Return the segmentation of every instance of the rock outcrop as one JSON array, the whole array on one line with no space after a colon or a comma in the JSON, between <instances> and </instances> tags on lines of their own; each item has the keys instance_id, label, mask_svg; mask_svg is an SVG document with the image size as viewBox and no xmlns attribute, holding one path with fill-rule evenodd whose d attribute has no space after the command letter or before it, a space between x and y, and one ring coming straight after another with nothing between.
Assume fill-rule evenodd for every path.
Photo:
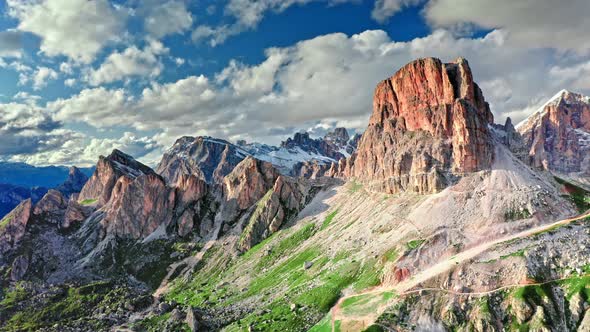
<instances>
[{"instance_id":1,"label":"rock outcrop","mask_svg":"<svg viewBox=\"0 0 590 332\"><path fill-rule=\"evenodd\" d=\"M204 180L193 175L186 175L182 174L179 178L176 184L177 195L176 214L179 218L177 223L178 235L185 236L189 234L193 229L195 225L199 220L194 220L203 215L204 211L207 207L204 199L209 191L209 186Z\"/></svg>"},{"instance_id":2,"label":"rock outcrop","mask_svg":"<svg viewBox=\"0 0 590 332\"><path fill-rule=\"evenodd\" d=\"M21 203L11 212L0 221L0 262L3 258L3 255L16 246L25 234L26 228L31 216L32 208L32 202L30 198Z\"/></svg>"},{"instance_id":3,"label":"rock outcrop","mask_svg":"<svg viewBox=\"0 0 590 332\"><path fill-rule=\"evenodd\" d=\"M66 209L68 208L68 201L64 197L60 191L54 190L49 190L47 194L35 205L33 212L34 216L43 220L50 223L56 224L60 224L64 217Z\"/></svg>"},{"instance_id":4,"label":"rock outcrop","mask_svg":"<svg viewBox=\"0 0 590 332\"><path fill-rule=\"evenodd\" d=\"M256 204L256 208L249 217L241 236L238 245L240 251L246 251L269 236L278 231L287 220L298 212L303 207L310 192L310 185L305 183L303 179L296 179L283 176L279 176L275 182L273 188L266 193Z\"/></svg>"},{"instance_id":5,"label":"rock outcrop","mask_svg":"<svg viewBox=\"0 0 590 332\"><path fill-rule=\"evenodd\" d=\"M167 227L173 219L173 213L176 197L176 191L166 186L165 180L160 176L154 173L147 173L135 177L121 176L114 185L110 200L104 208L106 215L101 223L108 234L115 235L119 237L137 239L144 238L152 233L160 226Z\"/></svg>"},{"instance_id":6,"label":"rock outcrop","mask_svg":"<svg viewBox=\"0 0 590 332\"><path fill-rule=\"evenodd\" d=\"M157 168L157 173L164 177L170 183L176 183L182 175L193 175L203 179L208 183L221 183L224 177L232 171L234 167L246 157L247 153L238 147L224 140L207 137L190 137L186 136L177 140L174 144L164 155Z\"/></svg>"},{"instance_id":7,"label":"rock outcrop","mask_svg":"<svg viewBox=\"0 0 590 332\"><path fill-rule=\"evenodd\" d=\"M521 134L528 149L528 162L535 167L562 173L571 173L584 172L590 175L590 116L590 97L562 90L531 116L517 125L517 130Z\"/></svg>"},{"instance_id":8,"label":"rock outcrop","mask_svg":"<svg viewBox=\"0 0 590 332\"><path fill-rule=\"evenodd\" d=\"M251 207L259 200L273 187L274 183L279 176L279 172L274 168L272 164L255 159L251 157L248 157L235 167L231 173L226 176L223 182L222 193L223 200L219 217L228 222L234 221L243 212Z\"/></svg>"},{"instance_id":9,"label":"rock outcrop","mask_svg":"<svg viewBox=\"0 0 590 332\"><path fill-rule=\"evenodd\" d=\"M334 163L327 164L316 160L307 161L298 163L293 167L292 173L294 177L301 177L309 179L316 179L325 176L331 168Z\"/></svg>"},{"instance_id":10,"label":"rock outcrop","mask_svg":"<svg viewBox=\"0 0 590 332\"><path fill-rule=\"evenodd\" d=\"M100 207L105 204L110 200L112 191L119 178L123 176L132 179L142 175L155 174L153 170L147 166L135 160L130 156L118 150L115 150L107 157L100 156L94 173L81 190L79 197L79 201L90 201L97 202Z\"/></svg>"},{"instance_id":11,"label":"rock outcrop","mask_svg":"<svg viewBox=\"0 0 590 332\"><path fill-rule=\"evenodd\" d=\"M402 68L391 78L379 83L375 91L372 115L367 129L360 140L356 154L337 167L342 175L355 177L368 184L371 190L393 193L408 190L424 193L438 192L462 174L490 168L493 158L493 148L488 127L493 121L493 116L480 89L473 80L471 70L466 60L461 58L452 63L444 64L434 57L413 61Z\"/></svg>"},{"instance_id":12,"label":"rock outcrop","mask_svg":"<svg viewBox=\"0 0 590 332\"><path fill-rule=\"evenodd\" d=\"M62 184L55 188L55 189L63 194L68 199L72 194L80 192L89 178L77 167L73 166L74 167L70 167L68 177Z\"/></svg>"}]
</instances>

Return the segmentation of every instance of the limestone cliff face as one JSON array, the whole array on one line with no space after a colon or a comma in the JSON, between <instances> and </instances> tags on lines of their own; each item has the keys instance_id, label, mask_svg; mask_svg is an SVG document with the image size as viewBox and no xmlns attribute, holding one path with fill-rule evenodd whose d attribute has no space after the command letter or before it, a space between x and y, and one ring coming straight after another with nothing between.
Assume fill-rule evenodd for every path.
<instances>
[{"instance_id":1,"label":"limestone cliff face","mask_svg":"<svg viewBox=\"0 0 590 332\"><path fill-rule=\"evenodd\" d=\"M4 254L17 246L22 238L25 234L26 228L31 216L32 208L32 203L31 199L27 199L19 204L17 207L0 221L0 260L2 260Z\"/></svg>"},{"instance_id":2,"label":"limestone cliff face","mask_svg":"<svg viewBox=\"0 0 590 332\"><path fill-rule=\"evenodd\" d=\"M444 188L448 183L461 174L489 168L493 160L493 149L488 127L493 121L493 117L480 89L473 80L471 70L466 60L460 58L452 63L445 64L433 57L414 61L401 68L394 76L378 84L374 94L373 112L367 129L360 140L357 152L349 160L341 162L333 167L332 173L355 177L367 183L372 190L393 193L408 190L424 193L432 193Z\"/></svg>"},{"instance_id":3,"label":"limestone cliff face","mask_svg":"<svg viewBox=\"0 0 590 332\"><path fill-rule=\"evenodd\" d=\"M296 179L283 176L279 176L275 182L273 187L258 201L254 210L248 219L241 236L238 245L239 250L246 251L266 238L279 230L288 219L299 211L305 204L306 200L312 192L309 184L303 179Z\"/></svg>"},{"instance_id":4,"label":"limestone cliff face","mask_svg":"<svg viewBox=\"0 0 590 332\"><path fill-rule=\"evenodd\" d=\"M178 234L181 236L185 236L191 232L197 223L201 221L199 217L202 217L204 211L207 207L204 199L210 191L208 184L202 179L193 175L180 175L180 176L176 184L176 196L177 200L176 207L176 214L178 217L177 227L178 225Z\"/></svg>"},{"instance_id":5,"label":"limestone cliff face","mask_svg":"<svg viewBox=\"0 0 590 332\"><path fill-rule=\"evenodd\" d=\"M135 160L130 156L118 150L115 150L107 157L100 156L94 173L81 190L79 197L79 201L96 201L100 207L105 204L110 200L113 189L119 178L123 176L130 178L135 178L141 175L148 174L154 174L153 170L147 166L140 163Z\"/></svg>"},{"instance_id":6,"label":"limestone cliff face","mask_svg":"<svg viewBox=\"0 0 590 332\"><path fill-rule=\"evenodd\" d=\"M106 212L106 216L101 222L106 232L120 237L143 238L149 235L161 226L166 227L170 224L173 218L173 213L176 197L176 191L166 186L164 179L155 173L141 175L136 178L125 176L120 177L113 188L110 201L104 208Z\"/></svg>"},{"instance_id":7,"label":"limestone cliff face","mask_svg":"<svg viewBox=\"0 0 590 332\"><path fill-rule=\"evenodd\" d=\"M563 90L546 103L542 108L518 125L517 129L522 136L528 149L528 160L532 166L562 173L575 173L579 172L590 173L590 157L588 153L590 149L590 98L578 94Z\"/></svg>"},{"instance_id":8,"label":"limestone cliff face","mask_svg":"<svg viewBox=\"0 0 590 332\"><path fill-rule=\"evenodd\" d=\"M223 184L223 196L225 201L230 202L234 202L239 210L244 210L250 207L266 194L266 193L273 185L280 173L269 163L258 160L248 156L244 161L237 165L233 171L229 175L225 177Z\"/></svg>"}]
</instances>

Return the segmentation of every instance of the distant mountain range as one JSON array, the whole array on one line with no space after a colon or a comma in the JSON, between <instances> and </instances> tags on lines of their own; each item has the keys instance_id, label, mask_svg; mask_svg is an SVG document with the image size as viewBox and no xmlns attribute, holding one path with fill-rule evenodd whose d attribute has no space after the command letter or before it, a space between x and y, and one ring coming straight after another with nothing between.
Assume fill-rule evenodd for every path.
<instances>
[{"instance_id":1,"label":"distant mountain range","mask_svg":"<svg viewBox=\"0 0 590 332\"><path fill-rule=\"evenodd\" d=\"M95 167L85 168L70 168L59 166L38 167L22 163L14 163L0 162L0 219L17 206L21 202L29 198L35 203L41 199L51 188L55 188L61 191L68 196L72 193L80 190L86 180L94 171Z\"/></svg>"},{"instance_id":2,"label":"distant mountain range","mask_svg":"<svg viewBox=\"0 0 590 332\"><path fill-rule=\"evenodd\" d=\"M21 187L29 188L38 187L53 188L63 183L68 176L69 171L69 167L61 166L46 166L42 167L34 166L24 163L0 162L0 184L9 184ZM96 167L91 167L87 168L78 168L82 173L89 177L93 172Z\"/></svg>"}]
</instances>

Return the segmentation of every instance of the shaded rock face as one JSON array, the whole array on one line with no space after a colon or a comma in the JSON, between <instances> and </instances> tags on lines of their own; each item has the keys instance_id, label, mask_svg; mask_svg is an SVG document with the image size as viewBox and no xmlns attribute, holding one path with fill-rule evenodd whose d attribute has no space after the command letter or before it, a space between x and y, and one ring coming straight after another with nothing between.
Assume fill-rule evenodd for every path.
<instances>
[{"instance_id":1,"label":"shaded rock face","mask_svg":"<svg viewBox=\"0 0 590 332\"><path fill-rule=\"evenodd\" d=\"M336 161L346 157L349 154L353 152L356 147L354 141L351 141L348 131L344 128L335 128L334 131L328 133L323 137L315 139L311 138L309 133L307 132L296 133L293 138L289 138L281 143L280 147L289 150L297 149L298 148L306 152L330 158ZM318 160L310 160L306 162L313 162ZM296 170L293 175L297 175Z\"/></svg>"},{"instance_id":2,"label":"shaded rock face","mask_svg":"<svg viewBox=\"0 0 590 332\"><path fill-rule=\"evenodd\" d=\"M515 128L510 117L507 117L504 125L498 124L492 124L491 126L492 130L495 134L496 139L503 144L508 147L511 152L521 160L525 161L528 160L528 149L521 135Z\"/></svg>"},{"instance_id":3,"label":"shaded rock face","mask_svg":"<svg viewBox=\"0 0 590 332\"><path fill-rule=\"evenodd\" d=\"M62 229L69 229L72 225L81 223L90 216L94 209L90 206L83 206L78 203L77 199L72 197L69 201L68 205L63 218L59 226Z\"/></svg>"},{"instance_id":4,"label":"shaded rock face","mask_svg":"<svg viewBox=\"0 0 590 332\"><path fill-rule=\"evenodd\" d=\"M176 184L177 197L176 208L176 213L179 217L177 222L178 230L178 235L185 236L191 232L199 220L194 220L203 215L204 209L207 209L204 199L207 195L209 191L209 186L204 180L193 175L186 175L182 174L179 178Z\"/></svg>"},{"instance_id":5,"label":"shaded rock face","mask_svg":"<svg viewBox=\"0 0 590 332\"><path fill-rule=\"evenodd\" d=\"M292 216L296 214L304 206L310 192L310 186L301 179L294 179L283 176L279 176L275 182L273 187L257 202L255 209L249 217L241 236L238 245L240 251L246 251L279 230L284 223Z\"/></svg>"},{"instance_id":6,"label":"shaded rock face","mask_svg":"<svg viewBox=\"0 0 590 332\"><path fill-rule=\"evenodd\" d=\"M207 137L190 137L186 136L179 139L174 144L164 155L157 168L157 173L164 177L170 183L176 183L179 179L181 175L193 175L203 179L208 183L221 183L224 177L232 171L234 167L246 157L247 153L238 147L224 140Z\"/></svg>"},{"instance_id":7,"label":"shaded rock face","mask_svg":"<svg viewBox=\"0 0 590 332\"><path fill-rule=\"evenodd\" d=\"M87 181L88 181L88 177L83 173L77 167L73 166L74 167L70 167L68 177L64 183L55 188L55 189L63 194L66 198L75 193L79 193L82 189Z\"/></svg>"},{"instance_id":8,"label":"shaded rock face","mask_svg":"<svg viewBox=\"0 0 590 332\"><path fill-rule=\"evenodd\" d=\"M79 201L89 200L98 202L98 205L105 205L110 199L111 193L118 179L124 175L130 178L135 178L141 175L148 174L154 174L153 170L147 166L135 160L130 156L118 150L115 150L107 157L100 156L94 173L81 190L79 197Z\"/></svg>"},{"instance_id":9,"label":"shaded rock face","mask_svg":"<svg viewBox=\"0 0 590 332\"><path fill-rule=\"evenodd\" d=\"M493 117L479 87L473 81L471 70L466 60L460 58L453 63L444 64L433 57L414 61L403 67L391 78L379 83L375 91L372 115L367 129L360 140L356 155L334 167L334 173L355 177L367 183L372 190L390 193L408 190L424 193L438 192L459 175L489 168L493 160L493 149L488 125L493 123Z\"/></svg>"},{"instance_id":10,"label":"shaded rock face","mask_svg":"<svg viewBox=\"0 0 590 332\"><path fill-rule=\"evenodd\" d=\"M33 211L33 215L47 222L55 224L59 224L64 217L66 209L68 208L68 203L62 194L62 193L56 190L49 190L47 194L36 204Z\"/></svg>"},{"instance_id":11,"label":"shaded rock face","mask_svg":"<svg viewBox=\"0 0 590 332\"><path fill-rule=\"evenodd\" d=\"M10 277L11 281L17 281L22 280L28 269L29 265L29 258L25 255L20 255L12 262Z\"/></svg>"},{"instance_id":12,"label":"shaded rock face","mask_svg":"<svg viewBox=\"0 0 590 332\"><path fill-rule=\"evenodd\" d=\"M3 257L2 256L12 249L16 247L25 234L27 224L29 222L32 210L32 201L28 199L20 204L11 212L0 221L0 261Z\"/></svg>"},{"instance_id":13,"label":"shaded rock face","mask_svg":"<svg viewBox=\"0 0 590 332\"><path fill-rule=\"evenodd\" d=\"M223 201L218 218L229 221L235 220L241 213L249 208L259 200L273 187L274 183L279 176L279 172L269 163L258 160L248 156L246 159L236 166L232 172L226 176L223 182L222 193Z\"/></svg>"},{"instance_id":14,"label":"shaded rock face","mask_svg":"<svg viewBox=\"0 0 590 332\"><path fill-rule=\"evenodd\" d=\"M316 179L325 176L330 169L334 163L326 164L320 162L316 160L310 160L312 161L301 162L296 164L293 169L293 176L297 177L301 177L309 179Z\"/></svg>"},{"instance_id":15,"label":"shaded rock face","mask_svg":"<svg viewBox=\"0 0 590 332\"><path fill-rule=\"evenodd\" d=\"M590 149L590 98L578 94L563 90L546 103L542 108L517 126L517 130L521 134L528 149L528 162L535 167L564 173L585 172L590 172L590 157L588 153Z\"/></svg>"}]
</instances>

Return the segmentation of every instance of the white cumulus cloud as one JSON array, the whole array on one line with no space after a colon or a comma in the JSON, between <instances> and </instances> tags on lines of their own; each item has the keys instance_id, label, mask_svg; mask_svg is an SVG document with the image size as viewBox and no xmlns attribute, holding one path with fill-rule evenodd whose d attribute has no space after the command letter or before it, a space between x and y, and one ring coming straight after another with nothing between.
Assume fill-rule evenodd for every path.
<instances>
[{"instance_id":1,"label":"white cumulus cloud","mask_svg":"<svg viewBox=\"0 0 590 332\"><path fill-rule=\"evenodd\" d=\"M120 41L121 35L125 28L127 13L124 9L113 6L108 0L30 0L26 1L18 0L7 0L9 14L19 20L18 29L22 31L33 33L41 38L40 50L48 56L64 55L73 60L84 63L89 63L94 60L96 55L109 43Z\"/></svg>"}]
</instances>

